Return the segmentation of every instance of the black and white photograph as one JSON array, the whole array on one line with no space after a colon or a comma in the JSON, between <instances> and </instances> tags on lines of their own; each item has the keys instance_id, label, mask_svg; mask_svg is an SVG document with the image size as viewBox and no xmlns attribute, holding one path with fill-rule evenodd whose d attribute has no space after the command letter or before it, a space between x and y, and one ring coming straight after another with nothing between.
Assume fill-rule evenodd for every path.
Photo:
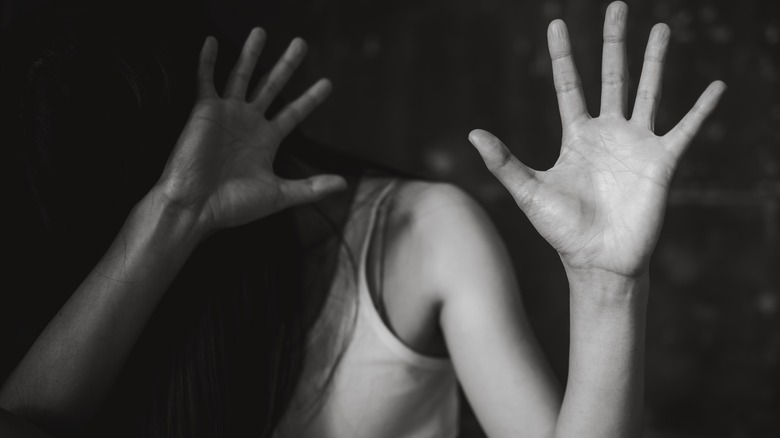
<instances>
[{"instance_id":1,"label":"black and white photograph","mask_svg":"<svg viewBox=\"0 0 780 438\"><path fill-rule=\"evenodd\" d=\"M773 0L135 0L0 0L0 146L3 152L3 285L0 289L0 438L780 438L780 2Z\"/></svg>"}]
</instances>

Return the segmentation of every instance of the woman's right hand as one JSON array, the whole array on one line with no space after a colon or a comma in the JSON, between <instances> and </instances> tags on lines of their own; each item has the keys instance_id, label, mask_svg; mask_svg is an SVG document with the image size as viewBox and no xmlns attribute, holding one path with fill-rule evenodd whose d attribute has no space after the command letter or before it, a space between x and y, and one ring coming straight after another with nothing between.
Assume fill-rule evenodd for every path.
<instances>
[{"instance_id":1,"label":"woman's right hand","mask_svg":"<svg viewBox=\"0 0 780 438\"><path fill-rule=\"evenodd\" d=\"M272 167L275 154L282 140L328 93L330 86L327 81L319 81L269 121L263 114L302 58L305 50L304 42L296 39L265 79L247 96L247 86L265 38L262 30L254 29L247 40L222 96L218 95L213 84L213 71L217 47L214 38L207 39L201 54L199 72L199 97L158 183L132 210L106 253L48 324L10 375L0 386L0 435L15 423L15 417L3 414L2 410L30 421L54 435L64 432L76 432L89 423L103 405L156 306L200 239L218 229L242 224L264 217L289 206L315 200L344 186L346 181L336 176L317 176L301 181L286 180L275 175Z\"/></svg>"},{"instance_id":2,"label":"woman's right hand","mask_svg":"<svg viewBox=\"0 0 780 438\"><path fill-rule=\"evenodd\" d=\"M328 96L331 86L327 80L322 78L270 120L265 117L266 110L305 56L306 46L302 39L294 39L282 57L268 74L260 80L254 91L247 96L248 85L265 41L265 32L255 27L248 37L238 60L229 77L222 97L217 93L213 81L213 70L217 55L217 41L212 37L207 38L201 51L198 76L199 88L198 98L190 117L167 163L163 175L153 191L178 210L195 218L198 228L204 235L222 228L241 225L264 217L288 207L317 200L346 186L345 179L334 175L321 175L302 180L289 180L278 177L273 170L274 157L282 139Z\"/></svg>"}]
</instances>

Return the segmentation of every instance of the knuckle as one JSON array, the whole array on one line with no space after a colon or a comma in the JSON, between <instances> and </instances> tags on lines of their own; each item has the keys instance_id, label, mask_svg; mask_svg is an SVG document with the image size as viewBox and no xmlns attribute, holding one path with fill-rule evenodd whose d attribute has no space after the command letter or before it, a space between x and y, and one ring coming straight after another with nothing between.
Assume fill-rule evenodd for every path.
<instances>
[{"instance_id":1,"label":"knuckle","mask_svg":"<svg viewBox=\"0 0 780 438\"><path fill-rule=\"evenodd\" d=\"M603 40L605 44L621 44L625 42L625 35L618 33L605 33L603 36Z\"/></svg>"},{"instance_id":2,"label":"knuckle","mask_svg":"<svg viewBox=\"0 0 780 438\"><path fill-rule=\"evenodd\" d=\"M610 86L617 85L621 85L625 83L626 79L626 74L623 72L613 71L609 71L602 74L602 84Z\"/></svg>"},{"instance_id":3,"label":"knuckle","mask_svg":"<svg viewBox=\"0 0 780 438\"><path fill-rule=\"evenodd\" d=\"M495 160L491 160L491 162L487 164L488 169L493 173L499 173L503 171L511 162L513 157L504 149Z\"/></svg>"},{"instance_id":4,"label":"knuckle","mask_svg":"<svg viewBox=\"0 0 780 438\"><path fill-rule=\"evenodd\" d=\"M558 94L564 94L576 90L580 88L580 83L579 79L573 78L568 78L560 80L556 84L556 90Z\"/></svg>"},{"instance_id":5,"label":"knuckle","mask_svg":"<svg viewBox=\"0 0 780 438\"><path fill-rule=\"evenodd\" d=\"M649 64L662 64L664 61L664 57L659 54L653 53L649 53L644 56L644 63Z\"/></svg>"},{"instance_id":6,"label":"knuckle","mask_svg":"<svg viewBox=\"0 0 780 438\"><path fill-rule=\"evenodd\" d=\"M561 71L554 75L554 79L556 90L559 94L567 93L576 89L581 88L581 80L578 74L573 70L564 70L566 71Z\"/></svg>"},{"instance_id":7,"label":"knuckle","mask_svg":"<svg viewBox=\"0 0 780 438\"><path fill-rule=\"evenodd\" d=\"M637 92L637 99L654 102L657 101L658 97L656 93L651 90L647 88L640 88Z\"/></svg>"},{"instance_id":8,"label":"knuckle","mask_svg":"<svg viewBox=\"0 0 780 438\"><path fill-rule=\"evenodd\" d=\"M551 51L550 56L552 61L556 61L563 60L567 58L570 58L571 54L571 51L567 48L566 48L559 50Z\"/></svg>"}]
</instances>

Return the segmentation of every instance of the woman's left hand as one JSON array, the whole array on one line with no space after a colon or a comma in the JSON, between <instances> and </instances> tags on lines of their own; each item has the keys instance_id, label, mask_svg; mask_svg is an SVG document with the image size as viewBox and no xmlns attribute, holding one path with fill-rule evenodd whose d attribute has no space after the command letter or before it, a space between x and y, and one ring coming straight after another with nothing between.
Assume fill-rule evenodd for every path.
<instances>
[{"instance_id":1,"label":"woman's left hand","mask_svg":"<svg viewBox=\"0 0 780 438\"><path fill-rule=\"evenodd\" d=\"M469 137L491 171L509 191L536 229L559 253L567 269L581 270L598 269L629 277L645 273L662 224L666 200L671 179L682 154L706 117L714 109L726 86L719 81L710 84L691 111L667 134L660 136L653 133L654 119L660 95L662 65L670 34L668 26L660 23L653 28L647 47L635 105L631 118L626 118L628 71L624 45L627 7L620 1L609 6L604 28L601 111L596 119L588 115L580 80L572 58L570 41L565 24L559 19L550 24L548 42L563 129L561 152L555 166L546 171L537 171L524 166L493 134L480 130L472 131Z\"/></svg>"}]
</instances>

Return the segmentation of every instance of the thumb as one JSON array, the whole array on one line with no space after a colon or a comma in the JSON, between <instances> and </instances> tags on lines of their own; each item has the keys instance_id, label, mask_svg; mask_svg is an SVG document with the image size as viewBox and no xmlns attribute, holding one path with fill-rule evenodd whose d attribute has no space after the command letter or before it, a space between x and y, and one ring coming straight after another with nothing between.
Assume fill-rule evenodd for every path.
<instances>
[{"instance_id":1,"label":"thumb","mask_svg":"<svg viewBox=\"0 0 780 438\"><path fill-rule=\"evenodd\" d=\"M479 129L475 129L469 133L469 140L481 155L486 166L491 172L511 194L521 209L525 209L538 185L534 170L526 166L515 157L511 153L502 141L489 132Z\"/></svg>"},{"instance_id":2,"label":"thumb","mask_svg":"<svg viewBox=\"0 0 780 438\"><path fill-rule=\"evenodd\" d=\"M281 196L280 207L285 208L301 204L318 201L331 194L346 188L347 184L343 177L336 175L318 175L306 179L298 180L281 180L280 185Z\"/></svg>"}]
</instances>

